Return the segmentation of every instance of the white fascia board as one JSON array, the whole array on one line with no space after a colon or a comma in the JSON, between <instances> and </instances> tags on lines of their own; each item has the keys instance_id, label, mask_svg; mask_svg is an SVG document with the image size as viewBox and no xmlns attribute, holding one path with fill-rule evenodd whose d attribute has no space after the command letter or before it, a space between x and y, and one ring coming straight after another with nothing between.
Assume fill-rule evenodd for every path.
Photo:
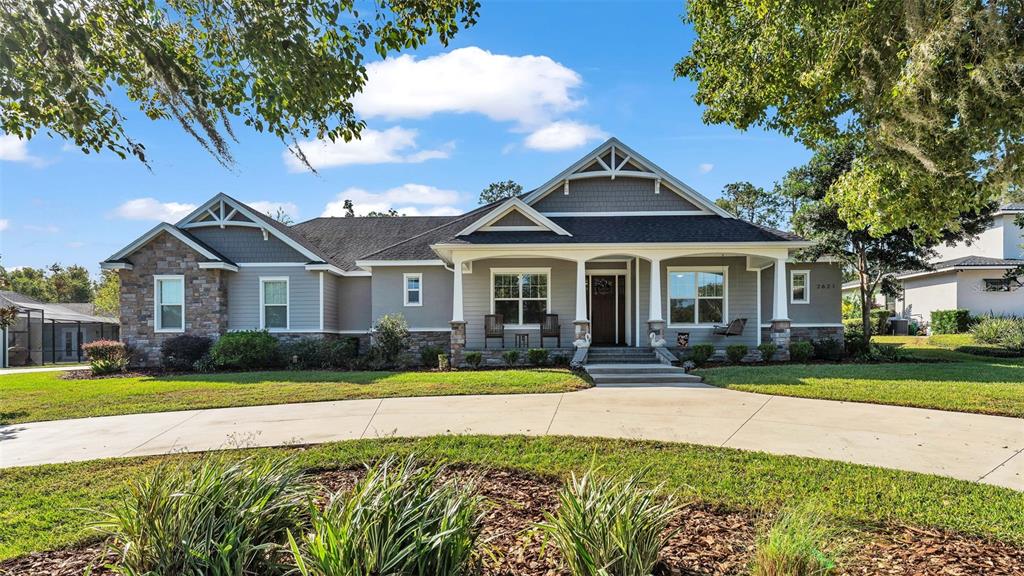
<instances>
[{"instance_id":1,"label":"white fascia board","mask_svg":"<svg viewBox=\"0 0 1024 576\"><path fill-rule=\"evenodd\" d=\"M694 211L646 211L624 212L544 212L543 215L549 217L612 217L635 216L642 216L646 217L655 216L706 216L711 214L704 211Z\"/></svg>"},{"instance_id":2,"label":"white fascia board","mask_svg":"<svg viewBox=\"0 0 1024 576\"><path fill-rule=\"evenodd\" d=\"M709 212L727 218L735 218L732 214L719 207L713 202L698 192L614 137L612 137L584 156L579 160L535 190L524 198L524 202L531 205L551 192L554 187L591 161L594 156L599 156L608 148L614 145L618 149L625 151L636 164L643 165L649 170L670 184L670 188L676 188ZM624 178L627 175L620 172Z\"/></svg>"},{"instance_id":3,"label":"white fascia board","mask_svg":"<svg viewBox=\"0 0 1024 576\"><path fill-rule=\"evenodd\" d=\"M462 230L455 236L464 236L480 230L497 221L513 211L518 211L537 225L563 236L571 236L571 234L542 214L518 198L509 198L509 199Z\"/></svg>"},{"instance_id":4,"label":"white fascia board","mask_svg":"<svg viewBox=\"0 0 1024 576\"><path fill-rule=\"evenodd\" d=\"M214 262L201 262L197 265L199 269L218 269L231 271L236 273L239 269L238 266L221 261Z\"/></svg>"},{"instance_id":5,"label":"white fascia board","mask_svg":"<svg viewBox=\"0 0 1024 576\"><path fill-rule=\"evenodd\" d=\"M449 244L443 243L431 245L434 250L486 251L498 249L520 249L526 251L537 248L550 249L556 249L561 251L582 250L599 250L612 253L616 249L641 250L647 248L654 249L677 248L705 248L709 250L717 250L733 248L755 248L798 249L810 247L814 243L807 241L780 241L778 242L742 242L720 243L685 243L679 242L649 243L525 243L499 244Z\"/></svg>"},{"instance_id":6,"label":"white fascia board","mask_svg":"<svg viewBox=\"0 0 1024 576\"><path fill-rule=\"evenodd\" d=\"M195 242L176 227L167 223L160 223L138 238L130 244L107 259L109 261L120 260L133 253L139 248L143 246L151 240L161 232L167 232L205 257L211 260L218 261L223 261L220 257L210 251L201 245Z\"/></svg>"},{"instance_id":7,"label":"white fascia board","mask_svg":"<svg viewBox=\"0 0 1024 576\"><path fill-rule=\"evenodd\" d=\"M397 267L420 266L445 266L444 260L435 259L433 260L359 260L355 262L356 266L365 268L374 267Z\"/></svg>"},{"instance_id":8,"label":"white fascia board","mask_svg":"<svg viewBox=\"0 0 1024 576\"><path fill-rule=\"evenodd\" d=\"M1000 265L998 266L957 266L941 268L933 270L924 271L900 275L896 276L897 279L905 279L914 278L937 274L962 271L981 270L1010 270L1018 267L1014 265Z\"/></svg>"},{"instance_id":9,"label":"white fascia board","mask_svg":"<svg viewBox=\"0 0 1024 576\"><path fill-rule=\"evenodd\" d=\"M304 265L305 270L310 271L318 271L327 272L337 276L341 276L345 275L345 271L333 265L325 263L310 263Z\"/></svg>"}]
</instances>

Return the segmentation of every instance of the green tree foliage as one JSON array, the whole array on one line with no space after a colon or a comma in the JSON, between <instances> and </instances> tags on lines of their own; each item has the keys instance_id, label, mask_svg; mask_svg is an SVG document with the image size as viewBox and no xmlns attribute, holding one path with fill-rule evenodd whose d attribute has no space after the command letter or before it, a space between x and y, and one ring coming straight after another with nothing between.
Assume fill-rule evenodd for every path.
<instances>
[{"instance_id":1,"label":"green tree foliage","mask_svg":"<svg viewBox=\"0 0 1024 576\"><path fill-rule=\"evenodd\" d=\"M871 305L878 290L894 296L899 290L893 275L905 271L929 268L928 261L936 256L934 246L940 241L951 243L975 238L986 226L990 219L994 204L977 211L958 215L956 222L936 237L924 233L920 227L910 226L879 233L869 227L859 227L844 219L841 210L827 200L830 188L851 171L863 146L847 140L821 147L806 165L791 170L780 187L783 193L798 199L802 205L793 219L793 228L800 235L815 242L814 246L803 251L802 257L812 261L827 257L838 259L848 270L852 270L860 288L860 308L866 338L870 339L871 327L870 315Z\"/></svg>"},{"instance_id":2,"label":"green tree foliage","mask_svg":"<svg viewBox=\"0 0 1024 576\"><path fill-rule=\"evenodd\" d=\"M65 267L54 263L49 269L47 280L52 289L54 301L61 303L84 302L90 302L94 299L93 284L86 269L78 264Z\"/></svg>"},{"instance_id":3,"label":"green tree foliage","mask_svg":"<svg viewBox=\"0 0 1024 576\"><path fill-rule=\"evenodd\" d=\"M352 2L341 0L292 0L284 3L259 0L170 0L162 3L151 0L100 1L0 0L0 130L27 139L42 130L72 141L85 152L109 151L146 162L145 146L130 135L125 125L125 113L114 101L123 94L151 119L173 119L225 166L233 162L228 142L235 137L230 119L237 118L257 132L267 132L288 143L294 154L306 161L295 143L298 137L348 141L359 136L364 124L356 117L351 100L366 84L364 53L371 50L382 58L395 51L418 48L435 36L444 46L460 29L474 25L478 12L477 0L387 0L367 4L368 14L360 13Z\"/></svg>"},{"instance_id":4,"label":"green tree foliage","mask_svg":"<svg viewBox=\"0 0 1024 576\"><path fill-rule=\"evenodd\" d=\"M45 302L51 302L55 299L53 290L42 269L37 269L24 267L9 271L10 289L26 296Z\"/></svg>"},{"instance_id":5,"label":"green tree foliage","mask_svg":"<svg viewBox=\"0 0 1024 576\"><path fill-rule=\"evenodd\" d=\"M767 191L748 182L743 181L727 184L723 189L722 197L714 201L718 206L743 219L756 224L771 227L779 227L784 221L785 217L786 203L776 191Z\"/></svg>"},{"instance_id":6,"label":"green tree foliage","mask_svg":"<svg viewBox=\"0 0 1024 576\"><path fill-rule=\"evenodd\" d=\"M94 290L98 290L102 284L94 286L87 269L78 265L65 266L54 264L44 269L22 267L9 272L0 268L0 289L11 290L44 302L74 303L85 302L93 302ZM117 310L117 284L114 290L114 310ZM117 280L116 273L113 280Z\"/></svg>"},{"instance_id":7,"label":"green tree foliage","mask_svg":"<svg viewBox=\"0 0 1024 576\"><path fill-rule=\"evenodd\" d=\"M523 191L523 187L512 179L506 181L492 182L488 187L481 191L479 198L479 204L483 205L520 195Z\"/></svg>"},{"instance_id":8,"label":"green tree foliage","mask_svg":"<svg viewBox=\"0 0 1024 576\"><path fill-rule=\"evenodd\" d=\"M1024 6L1021 2L957 0L931 1L754 0L741 2L693 0L687 4L686 22L693 25L698 36L690 51L675 67L676 75L697 81L696 103L705 106L704 121L730 124L741 129L759 125L792 136L813 149L840 136L853 136L868 144L842 176L833 183L827 195L847 222L877 234L912 226L934 237L953 224L960 214L978 210L1024 180L1024 65Z\"/></svg>"},{"instance_id":9,"label":"green tree foliage","mask_svg":"<svg viewBox=\"0 0 1024 576\"><path fill-rule=\"evenodd\" d=\"M120 311L119 299L120 283L119 275L116 271L104 270L101 274L101 280L94 285L94 296L93 303L98 314L106 315L118 318Z\"/></svg>"}]
</instances>

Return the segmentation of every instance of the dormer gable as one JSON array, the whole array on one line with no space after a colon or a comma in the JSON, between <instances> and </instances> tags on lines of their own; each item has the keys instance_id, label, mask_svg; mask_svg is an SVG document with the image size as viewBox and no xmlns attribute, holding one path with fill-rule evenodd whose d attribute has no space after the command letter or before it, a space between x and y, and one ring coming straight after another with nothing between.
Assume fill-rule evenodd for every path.
<instances>
[{"instance_id":1,"label":"dormer gable","mask_svg":"<svg viewBox=\"0 0 1024 576\"><path fill-rule=\"evenodd\" d=\"M456 236L463 236L477 232L491 232L495 231L508 232L516 231L533 232L551 232L565 236L571 236L571 234L545 216L534 209L518 198L510 198L459 232Z\"/></svg>"}]
</instances>

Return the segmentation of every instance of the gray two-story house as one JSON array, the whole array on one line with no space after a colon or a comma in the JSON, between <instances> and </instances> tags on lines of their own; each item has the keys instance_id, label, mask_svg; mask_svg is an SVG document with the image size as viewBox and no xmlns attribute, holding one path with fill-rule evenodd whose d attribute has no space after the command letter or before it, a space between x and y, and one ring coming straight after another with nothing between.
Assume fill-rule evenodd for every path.
<instances>
[{"instance_id":1,"label":"gray two-story house","mask_svg":"<svg viewBox=\"0 0 1024 576\"><path fill-rule=\"evenodd\" d=\"M314 218L288 227L226 195L218 195L175 224L160 224L101 263L104 268L120 271L122 338L155 363L162 339L186 332L214 336L233 330L264 329L285 338L349 335L368 338L377 317L400 312L409 324L415 347L429 344L452 350L456 363L465 350L494 351L512 347L583 348L611 347L672 348L700 343L756 345L771 338L784 346L792 339L841 337L841 274L838 264L793 261L793 253L809 244L795 235L739 220L614 137L528 193L480 207L459 216Z\"/></svg>"}]
</instances>

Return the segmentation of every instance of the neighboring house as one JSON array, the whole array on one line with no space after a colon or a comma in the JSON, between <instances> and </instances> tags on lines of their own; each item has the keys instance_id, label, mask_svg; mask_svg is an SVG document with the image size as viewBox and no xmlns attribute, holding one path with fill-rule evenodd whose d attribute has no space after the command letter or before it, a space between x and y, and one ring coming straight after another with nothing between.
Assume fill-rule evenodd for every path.
<instances>
[{"instance_id":1,"label":"neighboring house","mask_svg":"<svg viewBox=\"0 0 1024 576\"><path fill-rule=\"evenodd\" d=\"M18 311L16 322L10 327L2 331L4 345L0 367L8 367L67 362L79 362L83 360L82 345L95 340L120 338L118 319L96 313L92 303L68 303L64 304L46 303L13 291L0 291L0 308L15 307Z\"/></svg>"},{"instance_id":2,"label":"neighboring house","mask_svg":"<svg viewBox=\"0 0 1024 576\"><path fill-rule=\"evenodd\" d=\"M689 343L756 345L766 339L841 337L841 269L833 263L791 263L789 254L810 244L794 235L737 219L614 137L528 194L480 207L457 217L321 217L288 227L228 196L219 194L174 225L161 223L102 263L103 268L120 270L123 337L155 363L162 340L184 332L216 336L228 330L265 329L282 337L352 335L368 340L374 320L387 313L402 313L411 327L413 349L429 344L452 350L456 363L464 350L500 350L504 346L570 348L575 340L590 341L595 346L650 347L650 333L676 347L678 333L690 333ZM746 326L735 336L714 335L714 326L745 318ZM484 337L490 332L503 329L505 339Z\"/></svg>"},{"instance_id":3,"label":"neighboring house","mask_svg":"<svg viewBox=\"0 0 1024 576\"><path fill-rule=\"evenodd\" d=\"M897 276L903 287L902 298L889 300L888 304L898 316L928 324L932 310L969 309L973 315L1009 315L1024 316L1024 293L1019 282L1006 278L1006 272L1024 264L1024 231L1014 222L1017 215L1024 213L1024 203L1003 205L993 216L992 222L978 238L970 242L960 242L952 246L941 245L937 249L938 255L930 270L910 271ZM857 297L858 286L856 281L842 285L844 296ZM882 306L887 300L880 295L877 301Z\"/></svg>"}]
</instances>

